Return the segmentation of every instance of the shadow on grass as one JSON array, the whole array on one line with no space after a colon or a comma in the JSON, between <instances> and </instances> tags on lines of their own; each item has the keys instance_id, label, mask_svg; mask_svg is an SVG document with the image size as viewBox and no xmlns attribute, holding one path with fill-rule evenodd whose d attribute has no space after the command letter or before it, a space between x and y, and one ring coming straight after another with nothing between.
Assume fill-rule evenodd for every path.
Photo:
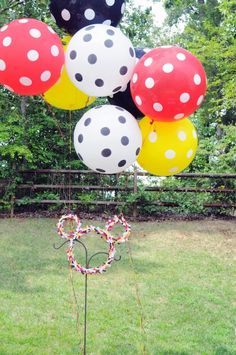
<instances>
[{"instance_id":1,"label":"shadow on grass","mask_svg":"<svg viewBox=\"0 0 236 355\"><path fill-rule=\"evenodd\" d=\"M48 258L48 249L47 252L47 257L43 255L43 250L39 250L42 255L39 255L39 251L33 251L26 254L24 250L17 250L17 256L10 256L6 254L2 255L0 261L1 265L0 276L0 289L10 290L15 292L28 293L34 293L44 292L45 288L42 286L35 286L33 283L29 284L29 279L37 277L37 275L43 276L44 275L57 275L68 272L68 268L67 257L64 249L58 250L54 250L52 246L51 254L52 252L52 257ZM137 273L144 274L150 274L150 270L156 270L165 267L165 264L149 261L147 259L137 258L133 258L133 265L123 250L121 253L117 252L117 257L121 256L121 260L113 263L107 272L112 273L124 272L130 273L130 271L134 269ZM103 254L102 256L95 258L92 263L92 266L97 266L102 264L106 259ZM84 266L84 258L80 256L79 262Z\"/></svg>"},{"instance_id":2,"label":"shadow on grass","mask_svg":"<svg viewBox=\"0 0 236 355\"><path fill-rule=\"evenodd\" d=\"M236 354L236 350L234 353L230 351L226 348L222 346L221 346L219 347L218 347L214 353L214 355L232 355Z\"/></svg>"},{"instance_id":3,"label":"shadow on grass","mask_svg":"<svg viewBox=\"0 0 236 355\"><path fill-rule=\"evenodd\" d=\"M116 349L117 350L113 349L112 352L113 355L117 355L124 354L122 355L140 354L144 353L151 355L192 355L191 353L183 351L180 352L178 351L165 350L160 348L155 347L154 349L146 349L146 352L144 352L144 348L143 350L140 349L138 353L136 348L131 345L132 344L127 344L127 343L122 346ZM111 350L110 348L109 350L105 351L106 354L110 354Z\"/></svg>"},{"instance_id":4,"label":"shadow on grass","mask_svg":"<svg viewBox=\"0 0 236 355\"><path fill-rule=\"evenodd\" d=\"M0 270L0 289L4 290L8 290L21 293L35 293L44 292L45 288L42 286L36 286L30 281L38 276L37 275L41 276L45 275L54 274L58 275L60 267L60 265L63 270L62 259L62 255L55 256L54 250L52 250L52 258L48 258L42 257L36 253L32 252L27 254L23 251L18 250L16 256L11 256L6 253L1 255L0 258L1 269ZM67 270L67 263L65 259L65 270Z\"/></svg>"}]
</instances>

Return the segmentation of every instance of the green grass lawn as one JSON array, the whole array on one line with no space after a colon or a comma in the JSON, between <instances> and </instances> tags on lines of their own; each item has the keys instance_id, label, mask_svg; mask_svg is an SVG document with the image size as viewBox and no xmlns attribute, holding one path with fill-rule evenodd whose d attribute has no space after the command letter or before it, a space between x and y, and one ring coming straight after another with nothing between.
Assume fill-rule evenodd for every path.
<instances>
[{"instance_id":1,"label":"green grass lawn","mask_svg":"<svg viewBox=\"0 0 236 355\"><path fill-rule=\"evenodd\" d=\"M87 354L167 354L171 355L204 354L236 354L235 332L236 322L236 300L235 293L236 267L235 263L236 225L234 221L205 220L190 222L163 222L133 223L130 242L133 264L126 244L117 247L117 255L123 256L120 262L114 262L105 274L88 277L88 319ZM59 244L63 241L56 233L56 219L0 219L0 354L82 354L83 344L83 322L84 276L78 273L69 271L65 250L66 245L59 250L53 250L53 243ZM106 243L96 236L92 235L86 239L91 253L106 248ZM78 313L73 294L71 276L78 301ZM84 262L78 247L76 256L78 261ZM104 257L100 256L94 263L99 265ZM77 327L76 317L79 316L79 326ZM104 223L93 223L102 227ZM143 318L143 327L139 324ZM143 308L138 303L139 297Z\"/></svg>"}]
</instances>

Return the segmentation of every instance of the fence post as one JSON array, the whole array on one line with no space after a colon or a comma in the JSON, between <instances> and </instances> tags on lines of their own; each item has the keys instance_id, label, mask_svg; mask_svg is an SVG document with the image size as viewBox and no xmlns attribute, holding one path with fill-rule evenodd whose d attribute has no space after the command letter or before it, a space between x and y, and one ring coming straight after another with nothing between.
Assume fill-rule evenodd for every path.
<instances>
[{"instance_id":1,"label":"fence post","mask_svg":"<svg viewBox=\"0 0 236 355\"><path fill-rule=\"evenodd\" d=\"M14 211L15 199L15 195L12 195L11 198L10 203L11 207L10 214L10 218L13 218L14 216Z\"/></svg>"},{"instance_id":2,"label":"fence post","mask_svg":"<svg viewBox=\"0 0 236 355\"><path fill-rule=\"evenodd\" d=\"M134 170L133 181L133 192L136 193L138 192L138 178L137 169L135 166ZM137 206L137 202L133 202L133 217L136 218L138 213Z\"/></svg>"}]
</instances>

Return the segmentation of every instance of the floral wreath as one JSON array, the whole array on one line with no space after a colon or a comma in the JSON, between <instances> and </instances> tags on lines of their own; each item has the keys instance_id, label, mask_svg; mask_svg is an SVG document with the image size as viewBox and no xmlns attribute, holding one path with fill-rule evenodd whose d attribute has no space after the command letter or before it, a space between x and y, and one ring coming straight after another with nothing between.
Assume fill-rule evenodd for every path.
<instances>
[{"instance_id":1,"label":"floral wreath","mask_svg":"<svg viewBox=\"0 0 236 355\"><path fill-rule=\"evenodd\" d=\"M99 227L95 227L89 226L93 228L94 228L97 233L97 234L101 235L104 239L110 238L115 242L119 244L119 243L123 243L127 241L130 235L131 231L131 227L127 222L125 218L121 215L119 216L115 215L113 218L109 219L105 226L105 230L104 230ZM110 233L115 225L119 223L122 224L125 230L123 234L121 236L115 237L110 234Z\"/></svg>"},{"instance_id":2,"label":"floral wreath","mask_svg":"<svg viewBox=\"0 0 236 355\"><path fill-rule=\"evenodd\" d=\"M81 228L81 224L80 219L76 216L78 215L71 214L67 214L69 215L63 215L60 219L57 224L57 231L60 236L65 239L71 240L76 239L78 239L82 236L80 235L86 234L90 232L90 228L88 227L87 227L83 229ZM67 234L64 230L64 224L66 221L70 221L70 222L74 221L76 226L74 230L70 230Z\"/></svg>"},{"instance_id":3,"label":"floral wreath","mask_svg":"<svg viewBox=\"0 0 236 355\"><path fill-rule=\"evenodd\" d=\"M115 257L115 243L123 243L127 241L129 237L131 232L131 228L130 226L122 215L118 216L116 215L107 222L104 230L99 227L89 226L85 228L81 228L81 224L80 220L76 215L72 214L62 216L57 224L57 232L62 238L67 239L70 243L69 247L66 252L69 263L72 269L79 272L83 274L97 274L105 272L107 268L109 268ZM85 235L92 231L101 236L109 245L107 254L106 252L103 253L108 255L107 259L104 263L99 266L95 267L85 267L77 262L74 256L74 247L76 240L78 243L82 235ZM125 230L121 236L115 237L110 234L115 224L121 223ZM76 225L74 229L66 233L64 230L64 223L67 221L74 221Z\"/></svg>"},{"instance_id":4,"label":"floral wreath","mask_svg":"<svg viewBox=\"0 0 236 355\"><path fill-rule=\"evenodd\" d=\"M107 253L103 253L108 255L107 259L104 263L99 266L95 267L90 267L88 268L83 266L76 261L74 256L73 249L73 245L74 245L73 241L70 242L70 246L67 250L67 257L70 265L72 269L79 272L83 274L88 274L92 275L93 274L97 274L105 272L108 267L110 267L111 264L114 259L116 250L115 249L115 244L113 240L109 237L107 237L106 240L107 241L109 245L108 251ZM89 230L90 231L95 231L96 233L95 227L91 226L90 225Z\"/></svg>"}]
</instances>

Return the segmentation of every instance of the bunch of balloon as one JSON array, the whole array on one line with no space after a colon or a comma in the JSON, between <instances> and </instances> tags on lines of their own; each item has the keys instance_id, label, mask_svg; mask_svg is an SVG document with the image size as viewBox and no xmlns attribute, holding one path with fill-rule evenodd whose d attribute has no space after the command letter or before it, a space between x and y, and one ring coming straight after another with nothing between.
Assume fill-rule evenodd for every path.
<instances>
[{"instance_id":1,"label":"bunch of balloon","mask_svg":"<svg viewBox=\"0 0 236 355\"><path fill-rule=\"evenodd\" d=\"M191 163L195 156L198 144L197 132L193 124L187 117L198 109L203 101L206 90L206 75L203 67L200 61L190 52L182 48L175 46L164 46L153 49L144 55L135 66L130 86L133 100L140 111L146 116L139 123L142 134L142 146L137 160L140 166L145 170L153 174L160 176L168 176L176 174L182 171Z\"/></svg>"},{"instance_id":2,"label":"bunch of balloon","mask_svg":"<svg viewBox=\"0 0 236 355\"><path fill-rule=\"evenodd\" d=\"M45 100L52 104L51 98L55 96L56 90L59 96L56 105L60 106L66 96L68 100L73 95L68 95L69 85L88 97L104 97L111 96L126 89L131 79L136 62L136 52L128 36L124 35L120 29L116 27L120 21L125 11L125 0L119 0L88 0L80 1L51 0L49 7L52 15L55 19L58 26L67 31L70 37L65 47L65 71L58 83L44 95ZM135 162L140 150L142 143L141 131L135 118L132 113L116 104L95 107L84 113L76 126L74 132L74 146L79 158L89 168L99 173L112 174L121 172ZM65 88L65 79L68 87Z\"/></svg>"},{"instance_id":3,"label":"bunch of balloon","mask_svg":"<svg viewBox=\"0 0 236 355\"><path fill-rule=\"evenodd\" d=\"M59 27L68 33L61 39L49 25L35 19L26 18L15 20L0 28L0 83L6 88L19 95L42 95L45 101L51 105L63 110L79 110L94 102L96 97L108 97L111 105L98 106L86 112L76 126L74 133L74 144L78 157L90 168L98 173L113 174L126 169L137 160L141 167L155 175L173 175L185 169L191 162L195 155L197 147L197 131L187 117L197 110L203 101L206 90L206 76L203 66L194 55L182 48L171 46L148 49L134 48L129 38L117 27L125 10L125 0L51 0L49 6L52 16ZM135 118L141 118L139 124ZM17 57L17 66L14 64Z\"/></svg>"}]
</instances>

